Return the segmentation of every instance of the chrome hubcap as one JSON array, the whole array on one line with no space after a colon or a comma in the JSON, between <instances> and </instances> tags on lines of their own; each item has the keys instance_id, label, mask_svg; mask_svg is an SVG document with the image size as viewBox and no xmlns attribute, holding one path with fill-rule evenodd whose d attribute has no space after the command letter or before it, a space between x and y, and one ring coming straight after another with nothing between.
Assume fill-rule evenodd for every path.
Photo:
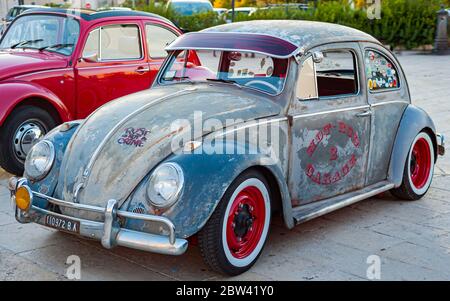
<instances>
[{"instance_id":1,"label":"chrome hubcap","mask_svg":"<svg viewBox=\"0 0 450 301\"><path fill-rule=\"evenodd\" d=\"M37 122L33 121L26 121L18 128L14 136L13 146L16 157L21 161L25 160L26 156L35 142L41 138L45 134L45 130L43 126Z\"/></svg>"}]
</instances>

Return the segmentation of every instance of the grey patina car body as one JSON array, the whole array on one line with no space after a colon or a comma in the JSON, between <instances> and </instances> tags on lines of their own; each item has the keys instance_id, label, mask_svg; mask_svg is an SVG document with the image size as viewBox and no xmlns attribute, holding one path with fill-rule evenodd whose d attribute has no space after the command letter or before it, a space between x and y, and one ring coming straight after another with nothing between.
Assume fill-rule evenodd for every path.
<instances>
[{"instance_id":1,"label":"grey patina car body","mask_svg":"<svg viewBox=\"0 0 450 301\"><path fill-rule=\"evenodd\" d=\"M271 210L279 209L288 228L388 190L405 199L417 199L424 195L430 184L434 165L439 154L444 154L443 136L437 134L433 122L425 112L411 104L407 81L397 59L373 37L354 29L332 24L296 21L254 21L220 26L180 37L167 48L170 53L152 89L127 96L104 105L84 120L67 123L49 133L41 143L40 157L30 152L24 178L11 178L10 189L18 205L15 216L20 223L35 222L100 240L106 249L118 245L165 254L179 255L186 251L189 238L199 234L199 244L208 264L217 270L230 274L238 274L249 268L259 256L266 237ZM45 173L31 176L34 161L47 158L51 165ZM199 62L213 61L221 56L217 73ZM200 115L203 120L214 120L214 126L200 125L200 131L194 131ZM235 197L247 188L252 188L235 207ZM27 191L32 200L30 206L19 204ZM162 201L159 205L152 199L152 193L157 188ZM202 145L212 146L217 152L198 151ZM270 126L271 135L258 135L263 128ZM245 133L242 139L219 139ZM164 200L164 184L169 186L168 198ZM69 223L76 229L69 229L61 223ZM166 169L155 178L161 165ZM216 150L233 149L229 153Z\"/></svg>"}]
</instances>

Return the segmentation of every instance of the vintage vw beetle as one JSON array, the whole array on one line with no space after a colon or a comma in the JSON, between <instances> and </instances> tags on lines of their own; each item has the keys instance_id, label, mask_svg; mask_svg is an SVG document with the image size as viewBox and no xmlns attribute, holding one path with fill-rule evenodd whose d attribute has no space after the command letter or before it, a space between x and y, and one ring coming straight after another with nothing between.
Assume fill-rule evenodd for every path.
<instances>
[{"instance_id":1,"label":"vintage vw beetle","mask_svg":"<svg viewBox=\"0 0 450 301\"><path fill-rule=\"evenodd\" d=\"M388 190L403 200L419 200L429 189L437 156L444 153L443 136L438 135L431 119L424 111L412 105L406 79L397 59L374 38L357 30L337 25L298 21L256 21L223 25L180 37L167 48L169 54L152 89L127 96L102 106L85 120L66 123L55 129L33 147L27 158L24 178L12 178L9 185L16 205L16 219L22 223L33 222L99 240L106 249L116 245L165 254L179 255L186 251L189 237L197 236L200 249L207 263L215 270L231 275L242 273L255 263L266 241L272 212L280 211L288 228Z\"/></svg>"}]
</instances>

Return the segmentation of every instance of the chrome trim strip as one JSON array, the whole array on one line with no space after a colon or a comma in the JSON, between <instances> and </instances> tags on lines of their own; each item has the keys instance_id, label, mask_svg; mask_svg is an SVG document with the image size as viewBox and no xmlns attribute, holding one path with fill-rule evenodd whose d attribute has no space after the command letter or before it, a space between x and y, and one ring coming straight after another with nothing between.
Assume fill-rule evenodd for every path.
<instances>
[{"instance_id":1,"label":"chrome trim strip","mask_svg":"<svg viewBox=\"0 0 450 301\"><path fill-rule=\"evenodd\" d=\"M313 113L301 114L293 116L291 117L294 119L295 119L314 116L327 114L334 113L349 111L365 109L369 109L371 107L368 105L364 105L362 106L352 107L340 109L323 111Z\"/></svg>"},{"instance_id":2,"label":"chrome trim strip","mask_svg":"<svg viewBox=\"0 0 450 301\"><path fill-rule=\"evenodd\" d=\"M393 100L395 101L388 101L378 102L378 103L376 102L369 105L372 107L382 106L384 105L400 103L408 105L409 103L409 102L397 100Z\"/></svg>"},{"instance_id":3,"label":"chrome trim strip","mask_svg":"<svg viewBox=\"0 0 450 301\"><path fill-rule=\"evenodd\" d=\"M326 207L322 208L317 211L312 212L295 220L297 224L305 222L321 216L337 210L343 208L376 195L383 192L388 191L396 186L392 183L387 183L387 184L369 191L349 198L343 201L338 202ZM376 184L372 186L380 186ZM366 189L371 187L369 185Z\"/></svg>"},{"instance_id":4,"label":"chrome trim strip","mask_svg":"<svg viewBox=\"0 0 450 301\"><path fill-rule=\"evenodd\" d=\"M81 70L98 69L100 69L116 68L131 67L136 67L148 65L148 63L146 62L142 62L142 63L124 64L111 65L103 66L86 66L80 67L77 69Z\"/></svg>"},{"instance_id":5,"label":"chrome trim strip","mask_svg":"<svg viewBox=\"0 0 450 301\"><path fill-rule=\"evenodd\" d=\"M277 118L266 120L256 120L244 122L244 125L221 132L217 133L214 137L216 138L220 137L225 136L231 133L236 132L243 129L250 128L256 126L268 124L275 122L283 121L287 121L289 119L286 117L280 117L282 118Z\"/></svg>"},{"instance_id":6,"label":"chrome trim strip","mask_svg":"<svg viewBox=\"0 0 450 301\"><path fill-rule=\"evenodd\" d=\"M12 78L19 79L20 79L24 77L35 75L43 73L49 73L54 72L58 74L58 76L61 76L60 72L71 71L75 70L72 68L58 68L56 69L52 69L40 71L33 72L20 75L14 77Z\"/></svg>"}]
</instances>

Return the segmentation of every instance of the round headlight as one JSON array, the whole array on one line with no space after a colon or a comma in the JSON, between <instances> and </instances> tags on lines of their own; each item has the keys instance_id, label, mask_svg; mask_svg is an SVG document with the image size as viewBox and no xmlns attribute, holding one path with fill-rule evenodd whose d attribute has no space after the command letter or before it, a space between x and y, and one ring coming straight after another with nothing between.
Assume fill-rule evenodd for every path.
<instances>
[{"instance_id":1,"label":"round headlight","mask_svg":"<svg viewBox=\"0 0 450 301\"><path fill-rule=\"evenodd\" d=\"M174 204L178 198L179 195L184 184L184 179L183 172L180 166L174 163L164 163L156 168L150 177L149 183L147 189L147 196L150 203L156 207L161 208L165 208L170 206Z\"/></svg>"},{"instance_id":2,"label":"round headlight","mask_svg":"<svg viewBox=\"0 0 450 301\"><path fill-rule=\"evenodd\" d=\"M29 179L35 181L43 179L49 172L54 162L55 158L55 150L53 145L50 141L46 140L42 140L33 146L27 156L25 163L25 173Z\"/></svg>"}]
</instances>

